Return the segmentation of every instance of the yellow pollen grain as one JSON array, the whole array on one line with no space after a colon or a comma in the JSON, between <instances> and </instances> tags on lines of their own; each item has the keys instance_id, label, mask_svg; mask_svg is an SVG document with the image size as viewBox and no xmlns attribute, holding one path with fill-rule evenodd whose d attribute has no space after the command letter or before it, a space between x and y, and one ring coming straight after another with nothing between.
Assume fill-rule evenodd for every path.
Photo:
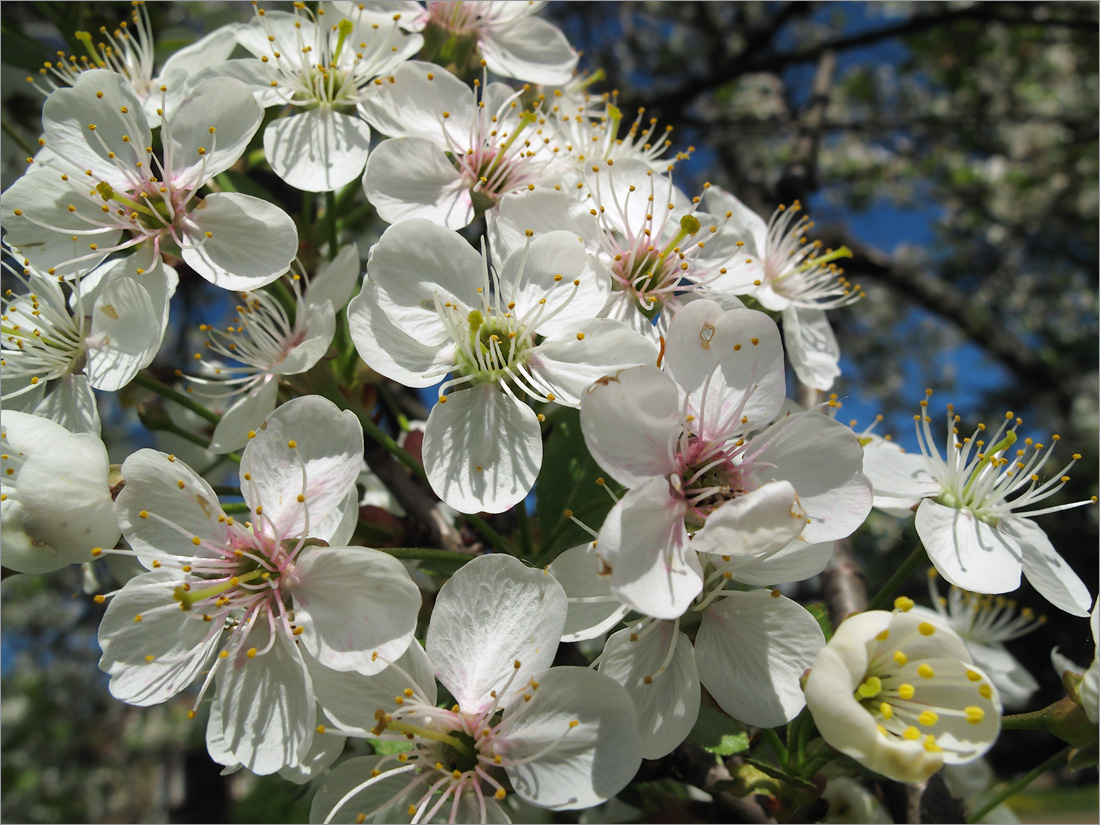
<instances>
[{"instance_id":1,"label":"yellow pollen grain","mask_svg":"<svg viewBox=\"0 0 1100 825\"><path fill-rule=\"evenodd\" d=\"M255 657L257 652L257 648L253 647L247 651L246 656L251 659Z\"/></svg>"},{"instance_id":2,"label":"yellow pollen grain","mask_svg":"<svg viewBox=\"0 0 1100 825\"><path fill-rule=\"evenodd\" d=\"M967 722L971 724L980 724L984 719L984 710L978 706L969 706L964 709Z\"/></svg>"},{"instance_id":3,"label":"yellow pollen grain","mask_svg":"<svg viewBox=\"0 0 1100 825\"><path fill-rule=\"evenodd\" d=\"M917 670L918 673L922 678L929 679L933 678L935 674L933 669L928 663L922 663Z\"/></svg>"},{"instance_id":4,"label":"yellow pollen grain","mask_svg":"<svg viewBox=\"0 0 1100 825\"><path fill-rule=\"evenodd\" d=\"M892 706L886 702L882 702L879 707L880 714L882 715L884 719L888 720L892 718L894 713Z\"/></svg>"},{"instance_id":5,"label":"yellow pollen grain","mask_svg":"<svg viewBox=\"0 0 1100 825\"><path fill-rule=\"evenodd\" d=\"M301 494L300 493L297 497L297 501L302 504L305 500L305 496Z\"/></svg>"},{"instance_id":6,"label":"yellow pollen grain","mask_svg":"<svg viewBox=\"0 0 1100 825\"><path fill-rule=\"evenodd\" d=\"M197 546L201 544L201 539L197 536L196 536L192 538L192 544Z\"/></svg>"},{"instance_id":7,"label":"yellow pollen grain","mask_svg":"<svg viewBox=\"0 0 1100 825\"><path fill-rule=\"evenodd\" d=\"M178 480L177 483L179 489L184 489L186 485L184 481L182 480Z\"/></svg>"},{"instance_id":8,"label":"yellow pollen grain","mask_svg":"<svg viewBox=\"0 0 1100 825\"><path fill-rule=\"evenodd\" d=\"M506 791L502 788L498 788L494 794L494 798L498 800L503 800L506 796Z\"/></svg>"},{"instance_id":9,"label":"yellow pollen grain","mask_svg":"<svg viewBox=\"0 0 1100 825\"><path fill-rule=\"evenodd\" d=\"M298 446L295 440L289 440L288 442L288 446L290 449L294 449Z\"/></svg>"},{"instance_id":10,"label":"yellow pollen grain","mask_svg":"<svg viewBox=\"0 0 1100 825\"><path fill-rule=\"evenodd\" d=\"M903 732L902 737L907 740L912 741L919 740L921 735L918 729L914 726L910 726Z\"/></svg>"},{"instance_id":11,"label":"yellow pollen grain","mask_svg":"<svg viewBox=\"0 0 1100 825\"><path fill-rule=\"evenodd\" d=\"M229 655L227 650L222 650L219 655L222 659L228 658Z\"/></svg>"},{"instance_id":12,"label":"yellow pollen grain","mask_svg":"<svg viewBox=\"0 0 1100 825\"><path fill-rule=\"evenodd\" d=\"M968 681L976 682L981 681L982 676L979 672L972 670L967 669L966 674Z\"/></svg>"},{"instance_id":13,"label":"yellow pollen grain","mask_svg":"<svg viewBox=\"0 0 1100 825\"><path fill-rule=\"evenodd\" d=\"M907 612L915 606L915 602L907 596L901 596L894 600L894 608L902 612Z\"/></svg>"},{"instance_id":14,"label":"yellow pollen grain","mask_svg":"<svg viewBox=\"0 0 1100 825\"><path fill-rule=\"evenodd\" d=\"M911 684L905 683L898 687L898 694L901 699L906 700L911 700L915 694L915 689Z\"/></svg>"},{"instance_id":15,"label":"yellow pollen grain","mask_svg":"<svg viewBox=\"0 0 1100 825\"><path fill-rule=\"evenodd\" d=\"M894 654L893 658L896 664L900 666L904 666L908 662L908 658L906 654L900 650L897 650Z\"/></svg>"},{"instance_id":16,"label":"yellow pollen grain","mask_svg":"<svg viewBox=\"0 0 1100 825\"><path fill-rule=\"evenodd\" d=\"M148 519L149 515L148 511L143 510L139 512L139 517L143 519Z\"/></svg>"},{"instance_id":17,"label":"yellow pollen grain","mask_svg":"<svg viewBox=\"0 0 1100 825\"><path fill-rule=\"evenodd\" d=\"M986 684L982 684L979 688L979 694L982 698L987 699L992 699L992 689L990 685Z\"/></svg>"},{"instance_id":18,"label":"yellow pollen grain","mask_svg":"<svg viewBox=\"0 0 1100 825\"><path fill-rule=\"evenodd\" d=\"M933 635L935 631L935 627L931 623L927 622L921 622L918 627L918 630L920 634L925 636L929 636Z\"/></svg>"},{"instance_id":19,"label":"yellow pollen grain","mask_svg":"<svg viewBox=\"0 0 1100 825\"><path fill-rule=\"evenodd\" d=\"M918 717L919 724L926 727L934 726L938 721L939 717L933 710L924 710Z\"/></svg>"}]
</instances>

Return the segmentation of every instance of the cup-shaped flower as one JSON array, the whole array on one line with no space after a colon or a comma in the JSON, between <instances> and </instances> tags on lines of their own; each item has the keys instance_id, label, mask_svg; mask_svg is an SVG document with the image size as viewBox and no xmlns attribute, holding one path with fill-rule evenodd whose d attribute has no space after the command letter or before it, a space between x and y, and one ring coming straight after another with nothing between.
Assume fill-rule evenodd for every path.
<instances>
[{"instance_id":1,"label":"cup-shaped flower","mask_svg":"<svg viewBox=\"0 0 1100 825\"><path fill-rule=\"evenodd\" d=\"M1053 434L1050 447L1027 437L1019 447L1017 429L1023 422L1010 411L991 435L981 423L969 437L960 435L953 405L947 405L944 454L936 447L925 398L915 419L920 453L907 453L869 441L864 470L874 485L877 504L881 495L892 509L902 505L916 509L915 527L937 571L950 583L972 592L998 594L1017 589L1022 574L1042 596L1060 609L1078 616L1088 615L1092 600L1087 587L1056 551L1042 529L1031 518L1097 502L1095 496L1087 501L1041 507L1035 506L1056 493L1070 480L1066 474L1081 455L1077 455L1043 482L1040 475L1060 437Z\"/></svg>"},{"instance_id":2,"label":"cup-shaped flower","mask_svg":"<svg viewBox=\"0 0 1100 825\"><path fill-rule=\"evenodd\" d=\"M154 257L169 243L178 247L184 260L204 278L225 289L252 289L270 282L287 269L297 250L297 231L291 218L280 208L261 199L237 193L216 192L203 198L195 197L208 180L235 164L262 121L262 110L244 84L232 78L214 78L200 84L172 110L161 107L163 156L154 155L151 129L133 87L121 76L104 68L83 72L71 88L60 88L49 96L43 110L44 147L33 168L4 193L2 214L9 244L21 248L34 265L50 274L68 275L94 265L115 251L148 244Z\"/></svg>"},{"instance_id":3,"label":"cup-shaped flower","mask_svg":"<svg viewBox=\"0 0 1100 825\"><path fill-rule=\"evenodd\" d=\"M25 261L21 271L3 262L4 272L20 285L19 293L9 289L2 299L4 327L0 343L2 350L2 399L6 405L48 417L75 432L100 433L100 423L93 390L116 391L129 383L157 354L167 326L169 300L177 281L176 271L156 260L148 270L134 262L141 256L132 256L105 264L83 277L77 276L68 281L43 274Z\"/></svg>"},{"instance_id":4,"label":"cup-shaped flower","mask_svg":"<svg viewBox=\"0 0 1100 825\"><path fill-rule=\"evenodd\" d=\"M606 271L571 232L549 233L510 255L496 270L459 235L422 219L392 225L371 250L364 288L348 307L350 332L361 358L376 371L409 387L427 387L452 374L440 389L441 398L428 418L422 447L429 483L444 502L462 512L501 512L524 498L533 486L543 459L539 419L522 397L576 406L586 386L608 371L627 365L652 363L657 353L651 344L616 321L595 318L611 289Z\"/></svg>"},{"instance_id":5,"label":"cup-shaped flower","mask_svg":"<svg viewBox=\"0 0 1100 825\"><path fill-rule=\"evenodd\" d=\"M900 782L922 781L946 764L959 764L978 758L991 747L1000 730L1001 708L1000 696L986 675L973 664L963 642L949 627L932 618L906 612L913 602L901 597L896 611L869 611L844 620L818 656L804 684L806 703L822 736L828 744L877 773Z\"/></svg>"},{"instance_id":6,"label":"cup-shaped flower","mask_svg":"<svg viewBox=\"0 0 1100 825\"><path fill-rule=\"evenodd\" d=\"M17 572L41 573L89 560L92 549L113 548L119 537L119 530L115 521L109 481L109 461L106 448L96 435L70 432L58 424L40 417L5 409L0 414L0 467L2 529L0 533L0 558L4 567Z\"/></svg>"},{"instance_id":7,"label":"cup-shaped flower","mask_svg":"<svg viewBox=\"0 0 1100 825\"><path fill-rule=\"evenodd\" d=\"M427 634L426 652L413 643L404 657L379 675L356 681L346 674L330 674L316 681L320 702L343 734L410 743L411 751L347 761L329 775L313 802L311 822L351 822L508 821L496 801L505 798L507 782L519 797L536 806L558 810L591 807L617 794L633 776L640 763L635 712L629 697L617 683L587 668L551 667L565 620L566 596L553 577L507 556L490 555L468 562L440 589ZM451 709L436 708L436 677L457 702Z\"/></svg>"},{"instance_id":8,"label":"cup-shaped flower","mask_svg":"<svg viewBox=\"0 0 1100 825\"><path fill-rule=\"evenodd\" d=\"M205 672L202 695L216 675L222 740L239 762L255 772L267 774L302 761L311 748L315 725L314 675L329 669L371 674L402 653L411 641L419 605L419 593L399 561L376 550L346 546L358 512L355 485L363 451L359 421L323 398L308 396L289 401L271 414L245 448L241 464L241 490L252 516L242 524L224 513L207 481L172 456L146 449L131 455L121 467L127 484L115 504L119 524L136 557L149 569L114 594L100 627L101 668L111 674L111 694L134 705L152 705L167 700Z\"/></svg>"}]
</instances>

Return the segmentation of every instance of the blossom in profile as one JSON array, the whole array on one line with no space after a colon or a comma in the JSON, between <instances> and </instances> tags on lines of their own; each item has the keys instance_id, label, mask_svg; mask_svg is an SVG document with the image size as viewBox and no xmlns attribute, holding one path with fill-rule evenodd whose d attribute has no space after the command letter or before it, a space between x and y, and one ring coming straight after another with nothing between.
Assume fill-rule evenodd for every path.
<instances>
[{"instance_id":1,"label":"blossom in profile","mask_svg":"<svg viewBox=\"0 0 1100 825\"><path fill-rule=\"evenodd\" d=\"M1090 627L1094 650L1093 660L1080 677L1076 687L1078 699L1089 721L1096 724L1100 715L1100 659L1098 655L1100 639L1100 598L1094 604L1090 617ZM1055 648L1051 653L1052 664L1063 676L1064 681L1068 672L1078 674L1083 669L1070 661Z\"/></svg>"},{"instance_id":2,"label":"blossom in profile","mask_svg":"<svg viewBox=\"0 0 1100 825\"><path fill-rule=\"evenodd\" d=\"M149 270L139 265L139 254L103 264L92 272L66 280L37 271L27 260L21 268L4 261L2 267L20 291L8 289L2 300L4 328L0 338L2 399L6 407L46 416L74 432L100 433L101 426L94 390L113 392L125 386L156 357L167 328L169 301L178 280L175 270L155 259Z\"/></svg>"},{"instance_id":3,"label":"blossom in profile","mask_svg":"<svg viewBox=\"0 0 1100 825\"><path fill-rule=\"evenodd\" d=\"M289 401L270 415L246 446L241 460L241 492L251 514L243 523L226 514L208 483L176 457L145 448L131 455L121 466L126 484L116 503L118 522L132 554L148 569L114 593L100 626L101 668L111 675L110 692L119 699L141 707L164 702L204 675L196 705L217 678L216 713L210 717L220 749L254 772L264 774L303 763L311 753L317 720L313 680L327 669L372 674L403 653L412 638L420 602L419 592L398 560L376 550L347 546L358 514L357 477L364 445L358 420L321 397L307 396Z\"/></svg>"},{"instance_id":4,"label":"blossom in profile","mask_svg":"<svg viewBox=\"0 0 1100 825\"><path fill-rule=\"evenodd\" d=\"M277 175L292 186L305 191L330 192L360 177L368 156L371 132L356 108L376 91L375 78L386 76L420 49L423 40L420 35L401 31L402 14L382 15L363 4L322 4L315 12L296 2L293 12L269 11L259 7L252 22L238 31L237 40L254 58L230 61L224 71L247 82L263 106L289 107L288 115L272 120L265 128L263 139L266 158Z\"/></svg>"},{"instance_id":5,"label":"blossom in profile","mask_svg":"<svg viewBox=\"0 0 1100 825\"><path fill-rule=\"evenodd\" d=\"M946 412L946 441L942 455L935 442L925 398L915 419L920 454L902 452L868 442L864 469L875 489L876 505L882 495L893 510L901 506L916 509L915 527L934 566L949 583L977 593L998 594L1013 591L1020 586L1021 573L1042 596L1060 609L1078 616L1088 615L1092 599L1085 584L1056 551L1043 531L1032 518L1092 503L1097 499L1043 507L1038 504L1057 493L1070 479L1066 474L1081 456L1077 455L1044 481L1039 473L1047 464L1060 437L1053 434L1050 446L1027 437L1018 448L1017 428L1024 422L1009 411L992 434L980 423L970 437L959 434L960 418L949 403Z\"/></svg>"},{"instance_id":6,"label":"blossom in profile","mask_svg":"<svg viewBox=\"0 0 1100 825\"><path fill-rule=\"evenodd\" d=\"M782 313L784 341L788 357L800 381L807 386L823 391L829 390L839 372L839 346L824 311L853 303L864 295L859 286L848 281L835 260L852 255L847 248L822 250L820 241L810 241L807 234L814 225L802 210L800 202L780 206L767 222L731 194L717 187L709 187L703 197L705 209L714 213L726 215L733 234L742 242L746 265L731 272L719 282L722 288L739 295L750 295L768 310Z\"/></svg>"},{"instance_id":7,"label":"blossom in profile","mask_svg":"<svg viewBox=\"0 0 1100 825\"><path fill-rule=\"evenodd\" d=\"M585 667L551 667L565 622L567 597L553 577L507 556L493 554L469 561L440 589L427 633L425 650L413 642L404 656L379 674L363 679L332 673L317 681L319 700L341 734L365 737L392 746L402 742L407 748L346 761L329 774L314 799L310 819L314 822L508 822L500 803L507 795L505 780L524 802L554 810L586 809L615 795L632 779L640 764L636 715L631 700L618 683ZM452 708L438 708L436 678L455 699Z\"/></svg>"},{"instance_id":8,"label":"blossom in profile","mask_svg":"<svg viewBox=\"0 0 1100 825\"><path fill-rule=\"evenodd\" d=\"M363 290L348 306L351 336L362 359L375 371L408 387L427 387L446 379L426 424L422 453L429 483L443 501L460 512L502 512L523 499L532 489L543 461L539 417L524 398L576 407L586 387L601 376L620 367L653 362L657 352L647 340L613 320L596 318L611 288L606 269L588 253L576 235L564 231L545 234L511 253L499 267L493 267L459 235L426 220L409 220L389 227L371 251Z\"/></svg>"},{"instance_id":9,"label":"blossom in profile","mask_svg":"<svg viewBox=\"0 0 1100 825\"><path fill-rule=\"evenodd\" d=\"M114 547L120 534L115 518L111 493L110 466L106 448L97 435L71 432L60 425L41 417L5 409L0 414L0 484L2 488L0 495L0 560L5 568L24 573L50 572L71 564L89 561L92 550Z\"/></svg>"},{"instance_id":10,"label":"blossom in profile","mask_svg":"<svg viewBox=\"0 0 1100 825\"><path fill-rule=\"evenodd\" d=\"M256 289L286 272L298 249L297 230L290 216L269 201L234 192L215 192L200 198L199 193L208 181L237 162L259 126L264 112L243 83L231 78L215 78L200 83L176 107L160 106L162 155L155 154L150 126L134 89L125 78L104 68L82 72L71 88L59 88L50 95L43 108L43 146L30 169L3 194L1 211L8 241L42 271L67 277L96 265L112 253L141 247L155 260L165 251L178 250L184 261L203 278L224 289Z\"/></svg>"},{"instance_id":11,"label":"blossom in profile","mask_svg":"<svg viewBox=\"0 0 1100 825\"><path fill-rule=\"evenodd\" d=\"M894 603L900 608L894 611L869 611L844 620L818 656L804 682L805 700L820 733L827 743L874 772L899 782L923 781L946 764L960 764L979 758L990 748L999 734L1002 708L998 692L984 672L973 665L964 643L949 627L935 619L908 612L914 603L903 596Z\"/></svg>"},{"instance_id":12,"label":"blossom in profile","mask_svg":"<svg viewBox=\"0 0 1100 825\"><path fill-rule=\"evenodd\" d=\"M313 367L329 349L336 329L336 313L343 309L355 287L360 270L359 253L354 243L342 248L335 258L322 264L312 279L299 264L294 266L289 280L295 301L293 320L276 297L268 291L260 290L240 293L236 320L222 329L204 323L199 329L209 336L203 350L194 355L202 373L188 377L198 395L213 395L225 410L212 435L210 449L219 454L237 450L245 444L249 436L276 407L280 377L303 373Z\"/></svg>"}]
</instances>

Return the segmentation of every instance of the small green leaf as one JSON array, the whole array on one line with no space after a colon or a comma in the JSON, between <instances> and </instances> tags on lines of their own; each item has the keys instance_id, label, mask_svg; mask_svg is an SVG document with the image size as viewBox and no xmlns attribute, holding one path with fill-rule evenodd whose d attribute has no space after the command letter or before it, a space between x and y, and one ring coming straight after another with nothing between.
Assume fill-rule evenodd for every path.
<instances>
[{"instance_id":1,"label":"small green leaf","mask_svg":"<svg viewBox=\"0 0 1100 825\"><path fill-rule=\"evenodd\" d=\"M728 756L749 750L749 736L739 723L719 711L701 706L697 722L688 736L689 740L718 756Z\"/></svg>"},{"instance_id":2,"label":"small green leaf","mask_svg":"<svg viewBox=\"0 0 1100 825\"><path fill-rule=\"evenodd\" d=\"M806 605L807 611L811 613L818 623L824 635L826 643L832 638L834 631L829 615L827 607L823 602L814 602Z\"/></svg>"}]
</instances>

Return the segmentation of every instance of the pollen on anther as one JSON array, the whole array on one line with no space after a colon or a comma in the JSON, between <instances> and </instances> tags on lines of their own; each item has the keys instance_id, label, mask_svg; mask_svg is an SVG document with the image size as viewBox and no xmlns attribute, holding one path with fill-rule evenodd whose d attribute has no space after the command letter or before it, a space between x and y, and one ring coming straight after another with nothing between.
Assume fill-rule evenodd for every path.
<instances>
[{"instance_id":1,"label":"pollen on anther","mask_svg":"<svg viewBox=\"0 0 1100 825\"><path fill-rule=\"evenodd\" d=\"M246 656L251 659L255 657L257 653L257 648L253 647L247 651Z\"/></svg>"}]
</instances>

